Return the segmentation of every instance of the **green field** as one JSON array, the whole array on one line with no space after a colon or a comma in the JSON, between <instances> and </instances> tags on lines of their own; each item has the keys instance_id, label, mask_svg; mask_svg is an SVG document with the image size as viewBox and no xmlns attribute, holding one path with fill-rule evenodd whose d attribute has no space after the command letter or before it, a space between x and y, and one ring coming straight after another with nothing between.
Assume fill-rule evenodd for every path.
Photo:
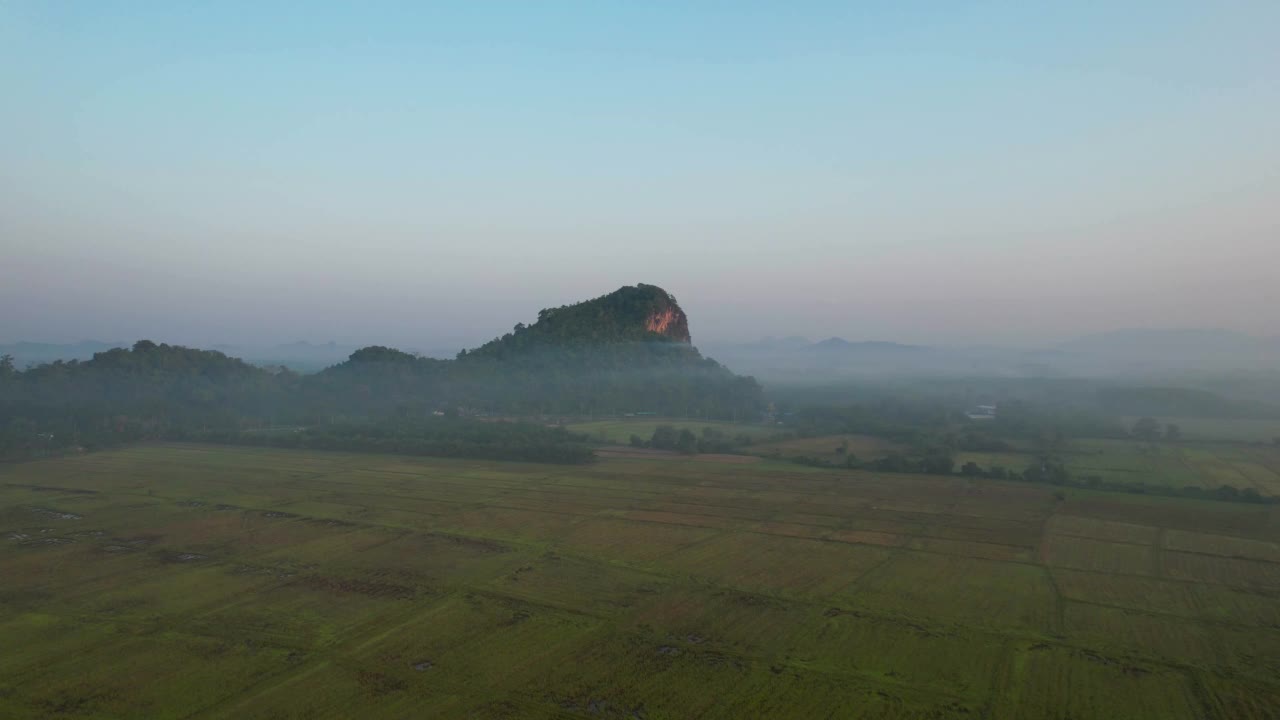
<instances>
[{"instance_id":1,"label":"green field","mask_svg":"<svg viewBox=\"0 0 1280 720\"><path fill-rule=\"evenodd\" d=\"M763 456L776 456L787 458L802 456L819 459L835 464L842 464L850 454L863 461L879 458L892 452L904 451L903 447L890 441L873 436L852 434L844 434L806 438L796 438L758 443L745 450L751 454ZM846 453L840 453L837 448L846 447Z\"/></svg>"},{"instance_id":2,"label":"green field","mask_svg":"<svg viewBox=\"0 0 1280 720\"><path fill-rule=\"evenodd\" d=\"M646 417L614 419L572 424L567 427L571 431L585 434L600 441L621 444L628 444L632 435L636 435L648 441L659 425L669 425L678 429L688 429L697 434L708 428L720 431L730 438L745 434L754 441L765 439L782 434L779 430L773 427L756 424Z\"/></svg>"},{"instance_id":3,"label":"green field","mask_svg":"<svg viewBox=\"0 0 1280 720\"><path fill-rule=\"evenodd\" d=\"M784 465L621 459L574 467L186 445L156 445L0 468L0 717L7 718L1014 718L1259 720L1280 717L1280 508L1085 491L992 481L827 471Z\"/></svg>"},{"instance_id":4,"label":"green field","mask_svg":"<svg viewBox=\"0 0 1280 720\"><path fill-rule=\"evenodd\" d=\"M1253 488L1263 495L1280 495L1280 448L1267 445L1215 442L1185 442L1177 444L1160 443L1152 444L1129 440L1080 439L1072 441L1063 456L1068 472L1076 478L1098 477L1104 480L1176 487L1193 485L1208 489L1228 485L1241 489ZM957 466L972 460L984 468L998 465L1014 471L1023 471L1036 457L1029 453L965 453L957 455Z\"/></svg>"},{"instance_id":5,"label":"green field","mask_svg":"<svg viewBox=\"0 0 1280 720\"><path fill-rule=\"evenodd\" d=\"M1231 419L1184 417L1165 417L1159 419L1163 423L1173 423L1179 426L1184 437L1193 440L1272 443L1276 438L1280 438L1280 420L1256 419ZM1131 426L1139 418L1133 417L1123 418L1126 427Z\"/></svg>"}]
</instances>

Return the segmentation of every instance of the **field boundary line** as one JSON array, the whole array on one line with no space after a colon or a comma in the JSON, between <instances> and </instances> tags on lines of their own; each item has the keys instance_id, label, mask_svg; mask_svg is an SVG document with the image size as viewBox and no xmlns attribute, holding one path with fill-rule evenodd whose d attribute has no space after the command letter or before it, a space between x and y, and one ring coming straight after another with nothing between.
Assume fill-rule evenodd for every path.
<instances>
[{"instance_id":1,"label":"field boundary line","mask_svg":"<svg viewBox=\"0 0 1280 720\"><path fill-rule=\"evenodd\" d=\"M1163 527L1159 527L1155 538L1152 544L1152 569L1154 576L1158 579L1162 579L1165 577L1164 564L1164 549L1167 529Z\"/></svg>"}]
</instances>

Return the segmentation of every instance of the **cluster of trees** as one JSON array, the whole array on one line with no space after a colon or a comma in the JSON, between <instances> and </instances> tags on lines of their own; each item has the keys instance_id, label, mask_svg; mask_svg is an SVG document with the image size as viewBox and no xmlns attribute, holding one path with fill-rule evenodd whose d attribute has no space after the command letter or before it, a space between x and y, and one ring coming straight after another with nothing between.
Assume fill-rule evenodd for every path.
<instances>
[{"instance_id":1,"label":"cluster of trees","mask_svg":"<svg viewBox=\"0 0 1280 720\"><path fill-rule=\"evenodd\" d=\"M734 451L751 444L752 440L748 434L738 434L731 436L717 428L705 427L698 434L687 428L678 429L671 425L658 425L649 439L634 434L629 437L631 447L659 449L691 454L700 453L725 453Z\"/></svg>"},{"instance_id":2,"label":"cluster of trees","mask_svg":"<svg viewBox=\"0 0 1280 720\"><path fill-rule=\"evenodd\" d=\"M0 360L0 459L20 459L60 454L72 450L90 450L144 439L166 437L194 429L268 423L293 393L300 377L288 372L271 373L220 353L152 343L144 340L127 349L116 349L96 354L92 360L48 363L19 372L8 358Z\"/></svg>"},{"instance_id":3,"label":"cluster of trees","mask_svg":"<svg viewBox=\"0 0 1280 720\"><path fill-rule=\"evenodd\" d=\"M878 472L941 475L958 475L964 477L1019 481L1057 486L1117 492L1263 504L1280 503L1280 498L1264 497L1254 488L1241 489L1228 485L1208 489L1197 486L1175 486L1153 485L1138 481L1124 481L1108 480L1096 475L1076 476L1071 474L1062 459L1052 456L1042 456L1020 471L997 465L984 468L972 461L966 462L957 470L952 456L944 451L936 451L919 455L892 453L870 461L862 461L849 454L841 464L820 458L807 456L795 456L788 459L792 462L813 467L860 469Z\"/></svg>"},{"instance_id":4,"label":"cluster of trees","mask_svg":"<svg viewBox=\"0 0 1280 720\"><path fill-rule=\"evenodd\" d=\"M984 472L973 463L965 464L974 466L970 474L996 478L1048 484L1057 486L1140 494L1180 497L1260 504L1280 502L1280 498L1263 497L1255 488L1241 489L1225 484L1215 488L1204 488L1197 486L1178 486L1154 485L1139 481L1125 481L1109 480L1096 475L1077 476L1070 473L1060 458L1045 456L1033 462L1022 472L1006 472L1001 468L992 468Z\"/></svg>"},{"instance_id":5,"label":"cluster of trees","mask_svg":"<svg viewBox=\"0 0 1280 720\"><path fill-rule=\"evenodd\" d=\"M1154 417L1141 417L1128 428L1087 411L1049 407L1023 402L1001 404L998 418L978 424L968 421L945 403L916 396L897 399L879 398L859 404L840 407L810 407L799 409L788 418L788 424L803 437L855 432L887 438L904 446L904 450L866 461L839 451L839 462L822 457L798 456L789 458L792 462L810 466L869 470L879 472L956 475L1132 493L1189 497L1251 503L1276 502L1251 488L1240 489L1227 484L1211 489L1194 486L1176 487L1071 474L1062 459L1071 437L1135 438L1148 442L1180 442L1184 436L1177 423L1162 423ZM955 455L960 452L1008 452L1030 447L1038 458L1022 470L995 465L985 468L972 461L956 468Z\"/></svg>"},{"instance_id":6,"label":"cluster of trees","mask_svg":"<svg viewBox=\"0 0 1280 720\"><path fill-rule=\"evenodd\" d=\"M370 423L346 423L278 432L213 430L189 433L186 438L209 442L307 449L380 452L414 455L571 464L592 462L595 457L584 436L573 434L564 429L525 422L490 422L450 417L406 421L401 419Z\"/></svg>"}]
</instances>

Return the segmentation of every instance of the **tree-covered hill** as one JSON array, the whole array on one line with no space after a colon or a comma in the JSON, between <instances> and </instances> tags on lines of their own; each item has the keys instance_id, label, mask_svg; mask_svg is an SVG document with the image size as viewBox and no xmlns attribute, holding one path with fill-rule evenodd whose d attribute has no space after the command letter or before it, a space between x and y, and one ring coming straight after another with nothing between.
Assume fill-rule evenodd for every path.
<instances>
[{"instance_id":1,"label":"tree-covered hill","mask_svg":"<svg viewBox=\"0 0 1280 720\"><path fill-rule=\"evenodd\" d=\"M131 348L98 352L91 360L48 363L19 372L8 359L0 364L0 457L30 457L72 447L90 447L147 438L183 437L215 430L237 431L281 424L303 425L420 420L438 413L528 415L646 412L718 418L747 418L761 407L761 387L751 378L740 377L700 354L689 342L687 318L674 299L658 287L638 285L578 304L540 312L538 321L451 360L426 358L381 346L362 347L345 361L313 375L262 369L218 352L140 341Z\"/></svg>"},{"instance_id":2,"label":"tree-covered hill","mask_svg":"<svg viewBox=\"0 0 1280 720\"><path fill-rule=\"evenodd\" d=\"M636 286L625 286L609 294L576 304L541 310L534 325L517 324L512 332L493 340L470 352L460 353L460 359L484 358L503 359L517 359L535 355L536 351L549 349L560 355L573 348L618 347L623 358L633 343L681 343L688 345L691 341L686 315L672 296L657 286L640 284Z\"/></svg>"},{"instance_id":3,"label":"tree-covered hill","mask_svg":"<svg viewBox=\"0 0 1280 720\"><path fill-rule=\"evenodd\" d=\"M374 414L420 414L442 406L459 406L486 412L521 415L607 413L636 411L724 418L746 418L762 405L760 387L753 379L737 376L716 362L703 357L690 342L687 317L674 298L654 285L625 286L607 295L573 305L542 310L533 325L517 324L512 332L470 351L463 351L454 362L417 357L386 348L365 348L352 355L350 359L315 376L313 385L341 396L330 404Z\"/></svg>"}]
</instances>

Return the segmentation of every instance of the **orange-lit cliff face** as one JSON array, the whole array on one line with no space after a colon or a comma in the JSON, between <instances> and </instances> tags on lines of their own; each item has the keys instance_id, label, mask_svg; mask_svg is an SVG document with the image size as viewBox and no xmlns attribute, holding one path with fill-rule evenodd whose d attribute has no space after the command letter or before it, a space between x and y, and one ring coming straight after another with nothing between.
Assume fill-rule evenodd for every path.
<instances>
[{"instance_id":1,"label":"orange-lit cliff face","mask_svg":"<svg viewBox=\"0 0 1280 720\"><path fill-rule=\"evenodd\" d=\"M654 312L646 320L645 326L646 330L657 333L676 340L687 343L691 342L686 314L677 307L670 307L663 310Z\"/></svg>"}]
</instances>

